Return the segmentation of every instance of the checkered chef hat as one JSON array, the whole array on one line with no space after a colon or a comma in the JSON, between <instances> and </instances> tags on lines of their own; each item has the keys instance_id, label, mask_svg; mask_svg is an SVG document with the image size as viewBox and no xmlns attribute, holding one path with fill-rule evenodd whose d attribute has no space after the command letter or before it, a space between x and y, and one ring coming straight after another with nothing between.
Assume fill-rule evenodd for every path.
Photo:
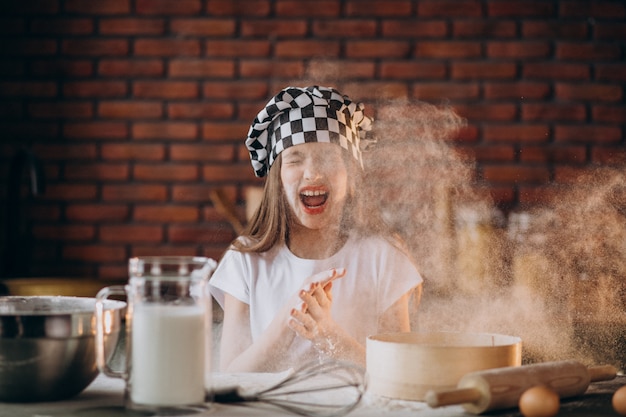
<instances>
[{"instance_id":1,"label":"checkered chef hat","mask_svg":"<svg viewBox=\"0 0 626 417\"><path fill-rule=\"evenodd\" d=\"M269 101L265 107L255 118L249 130L245 144L249 151L253 168L257 177L265 176L278 155L288 147L309 142L324 142L335 143L347 150L362 164L360 141L371 128L372 119L363 114L363 103L355 103L331 87L312 86L307 88L289 87L285 88Z\"/></svg>"}]
</instances>

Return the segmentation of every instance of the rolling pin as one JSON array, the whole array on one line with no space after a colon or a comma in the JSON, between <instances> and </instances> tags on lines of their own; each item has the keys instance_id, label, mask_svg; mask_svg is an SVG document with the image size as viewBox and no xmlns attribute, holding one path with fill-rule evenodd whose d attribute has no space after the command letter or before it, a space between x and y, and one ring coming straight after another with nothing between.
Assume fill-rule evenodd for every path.
<instances>
[{"instance_id":1,"label":"rolling pin","mask_svg":"<svg viewBox=\"0 0 626 417\"><path fill-rule=\"evenodd\" d=\"M461 378L456 389L445 391L430 391L426 393L425 400L430 407L437 407L456 404L462 404L466 411L473 414L480 414L487 411L517 407L519 399L526 390L534 386L541 385L547 386L558 394L560 398L573 397L584 393L591 382L610 380L616 377L617 371L615 367L608 365L588 367L574 360L549 362L527 365L498 368L468 373Z\"/></svg>"}]
</instances>

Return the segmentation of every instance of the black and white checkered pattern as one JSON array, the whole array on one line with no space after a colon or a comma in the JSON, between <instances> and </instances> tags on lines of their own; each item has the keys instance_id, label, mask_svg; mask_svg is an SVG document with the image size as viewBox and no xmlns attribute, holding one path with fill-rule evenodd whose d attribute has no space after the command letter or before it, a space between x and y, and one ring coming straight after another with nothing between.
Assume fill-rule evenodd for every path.
<instances>
[{"instance_id":1,"label":"black and white checkered pattern","mask_svg":"<svg viewBox=\"0 0 626 417\"><path fill-rule=\"evenodd\" d=\"M372 119L364 115L362 103L355 103L332 88L316 86L303 88L287 87L272 98L254 120L249 130L245 143L250 153L251 162L257 177L265 176L278 155L287 147L310 142L321 142L336 143L347 150L362 164L360 141L371 128Z\"/></svg>"}]
</instances>

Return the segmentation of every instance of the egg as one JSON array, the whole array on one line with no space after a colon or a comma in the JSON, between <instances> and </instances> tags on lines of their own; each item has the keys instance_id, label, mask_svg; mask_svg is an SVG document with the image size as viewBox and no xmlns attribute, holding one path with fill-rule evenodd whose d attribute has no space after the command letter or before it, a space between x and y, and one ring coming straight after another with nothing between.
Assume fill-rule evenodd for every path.
<instances>
[{"instance_id":1,"label":"egg","mask_svg":"<svg viewBox=\"0 0 626 417\"><path fill-rule=\"evenodd\" d=\"M521 396L519 400L519 409L523 416L528 417L550 417L554 416L558 413L560 406L560 399L557 393L545 386L535 386L526 390Z\"/></svg>"},{"instance_id":2,"label":"egg","mask_svg":"<svg viewBox=\"0 0 626 417\"><path fill-rule=\"evenodd\" d=\"M619 415L626 416L626 385L618 389L614 394L612 398L612 405L614 409Z\"/></svg>"}]
</instances>

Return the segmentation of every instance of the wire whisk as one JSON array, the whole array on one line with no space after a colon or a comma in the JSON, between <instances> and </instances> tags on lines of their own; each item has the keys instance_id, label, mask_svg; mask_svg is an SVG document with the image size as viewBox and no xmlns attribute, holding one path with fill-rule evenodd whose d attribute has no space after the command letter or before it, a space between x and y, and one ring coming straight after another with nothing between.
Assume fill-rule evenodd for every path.
<instances>
[{"instance_id":1,"label":"wire whisk","mask_svg":"<svg viewBox=\"0 0 626 417\"><path fill-rule=\"evenodd\" d=\"M269 404L299 415L315 417L336 417L345 415L356 407L360 402L367 388L366 374L363 368L351 363L332 360L320 362L316 361L306 364L278 382L266 388L253 392L246 392L240 387L231 387L218 390L213 393L213 401L217 403L240 403L244 404L255 403Z\"/></svg>"}]
</instances>

